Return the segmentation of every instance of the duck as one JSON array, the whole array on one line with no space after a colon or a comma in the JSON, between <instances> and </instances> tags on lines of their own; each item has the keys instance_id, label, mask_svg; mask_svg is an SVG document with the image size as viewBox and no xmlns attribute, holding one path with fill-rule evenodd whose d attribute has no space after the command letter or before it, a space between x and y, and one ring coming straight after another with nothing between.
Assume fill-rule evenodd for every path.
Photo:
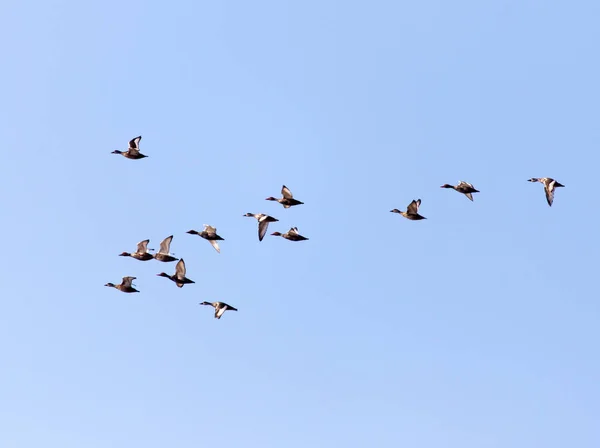
<instances>
[{"instance_id":1,"label":"duck","mask_svg":"<svg viewBox=\"0 0 600 448\"><path fill-rule=\"evenodd\" d=\"M136 159L141 159L149 157L145 155L140 153L139 148L139 143L142 137L138 136L129 141L129 147L127 151L114 150L111 154L119 154L129 159L138 160Z\"/></svg>"},{"instance_id":2,"label":"duck","mask_svg":"<svg viewBox=\"0 0 600 448\"><path fill-rule=\"evenodd\" d=\"M552 206L554 198L554 192L556 187L566 187L555 180L551 178L543 177L545 178L532 178L527 180L530 182L539 182L543 184L547 201L549 206Z\"/></svg>"},{"instance_id":3,"label":"duck","mask_svg":"<svg viewBox=\"0 0 600 448\"><path fill-rule=\"evenodd\" d=\"M269 197L265 200L275 201L283 205L284 208L289 208L293 206L300 205L304 204L304 203L293 198L291 191L283 184L281 191L283 197L278 199L274 197Z\"/></svg>"},{"instance_id":4,"label":"duck","mask_svg":"<svg viewBox=\"0 0 600 448\"><path fill-rule=\"evenodd\" d=\"M160 247L158 252L154 255L154 259L163 262L170 262L175 261L180 259L176 258L170 255L170 245L173 238L173 235L166 237L160 244Z\"/></svg>"},{"instance_id":5,"label":"duck","mask_svg":"<svg viewBox=\"0 0 600 448\"><path fill-rule=\"evenodd\" d=\"M418 209L421 203L421 199L413 200L408 206L406 212L394 209L389 212L397 213L401 215L410 220L417 220L428 219L418 214Z\"/></svg>"},{"instance_id":6,"label":"duck","mask_svg":"<svg viewBox=\"0 0 600 448\"><path fill-rule=\"evenodd\" d=\"M296 227L292 227L289 231L285 233L275 232L270 235L276 236L280 236L288 240L293 241L301 241L310 239L303 236L298 233L298 228Z\"/></svg>"},{"instance_id":7,"label":"duck","mask_svg":"<svg viewBox=\"0 0 600 448\"><path fill-rule=\"evenodd\" d=\"M115 288L122 292L127 293L137 293L141 292L139 291L133 287L132 286L132 281L136 279L136 277L130 276L126 276L121 279L122 280L121 284L116 285L113 283L108 282L110 283L105 284L105 286Z\"/></svg>"},{"instance_id":8,"label":"duck","mask_svg":"<svg viewBox=\"0 0 600 448\"><path fill-rule=\"evenodd\" d=\"M133 253L123 252L118 256L128 256L136 259L142 261L147 261L153 259L154 255L148 252L147 246L149 242L149 239L145 239L147 240L142 241L137 244L137 250Z\"/></svg>"},{"instance_id":9,"label":"duck","mask_svg":"<svg viewBox=\"0 0 600 448\"><path fill-rule=\"evenodd\" d=\"M249 217L255 217L258 221L258 235L259 241L262 241L266 233L268 226L270 222L275 222L279 221L279 220L271 216L264 214L260 213L260 214L247 213L242 216Z\"/></svg>"},{"instance_id":10,"label":"duck","mask_svg":"<svg viewBox=\"0 0 600 448\"><path fill-rule=\"evenodd\" d=\"M455 186L447 184L442 185L441 188L449 188L453 189L458 192L464 194L469 200L473 201L472 193L479 193L479 190L475 189L473 185L465 181L461 181Z\"/></svg>"},{"instance_id":11,"label":"duck","mask_svg":"<svg viewBox=\"0 0 600 448\"><path fill-rule=\"evenodd\" d=\"M163 272L156 275L159 276L168 278L176 283L177 287L182 288L186 284L191 284L196 283L185 276L186 270L184 259L180 259L176 266L175 274L169 275Z\"/></svg>"},{"instance_id":12,"label":"duck","mask_svg":"<svg viewBox=\"0 0 600 448\"><path fill-rule=\"evenodd\" d=\"M190 230L185 233L194 235L198 235L203 238L209 241L210 243L215 249L220 254L220 248L217 241L220 240L225 240L217 234L217 228L205 224L203 232L198 232L195 230Z\"/></svg>"},{"instance_id":13,"label":"duck","mask_svg":"<svg viewBox=\"0 0 600 448\"><path fill-rule=\"evenodd\" d=\"M237 309L223 302L211 302L205 301L199 304L202 305L206 305L213 306L215 309L215 313L214 317L219 320L226 310L234 311L238 311Z\"/></svg>"}]
</instances>

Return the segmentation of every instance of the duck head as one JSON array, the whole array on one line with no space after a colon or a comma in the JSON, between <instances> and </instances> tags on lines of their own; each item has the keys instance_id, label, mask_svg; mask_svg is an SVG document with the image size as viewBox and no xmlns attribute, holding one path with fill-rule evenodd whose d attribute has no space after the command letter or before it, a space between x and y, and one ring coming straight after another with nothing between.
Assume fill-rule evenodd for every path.
<instances>
[{"instance_id":1,"label":"duck head","mask_svg":"<svg viewBox=\"0 0 600 448\"><path fill-rule=\"evenodd\" d=\"M120 256L131 256L131 254L126 252L122 252L122 253L118 255Z\"/></svg>"},{"instance_id":2,"label":"duck head","mask_svg":"<svg viewBox=\"0 0 600 448\"><path fill-rule=\"evenodd\" d=\"M445 184L440 187L441 188L454 188L454 186L447 184Z\"/></svg>"},{"instance_id":3,"label":"duck head","mask_svg":"<svg viewBox=\"0 0 600 448\"><path fill-rule=\"evenodd\" d=\"M194 235L197 235L198 233L198 232L194 230L190 230L186 232L186 233Z\"/></svg>"},{"instance_id":4,"label":"duck head","mask_svg":"<svg viewBox=\"0 0 600 448\"><path fill-rule=\"evenodd\" d=\"M390 210L390 212L397 213L399 213L400 215L401 211L397 209L391 209L393 210Z\"/></svg>"},{"instance_id":5,"label":"duck head","mask_svg":"<svg viewBox=\"0 0 600 448\"><path fill-rule=\"evenodd\" d=\"M123 154L123 151L117 150L115 150L110 153L114 154Z\"/></svg>"},{"instance_id":6,"label":"duck head","mask_svg":"<svg viewBox=\"0 0 600 448\"><path fill-rule=\"evenodd\" d=\"M103 286L111 287L115 287L117 286L113 283L110 282L106 284Z\"/></svg>"},{"instance_id":7,"label":"duck head","mask_svg":"<svg viewBox=\"0 0 600 448\"><path fill-rule=\"evenodd\" d=\"M275 236L281 236L283 235L279 232L274 232L270 235Z\"/></svg>"},{"instance_id":8,"label":"duck head","mask_svg":"<svg viewBox=\"0 0 600 448\"><path fill-rule=\"evenodd\" d=\"M163 272L160 273L156 275L158 276L165 277L169 278L171 277L167 274Z\"/></svg>"},{"instance_id":9,"label":"duck head","mask_svg":"<svg viewBox=\"0 0 600 448\"><path fill-rule=\"evenodd\" d=\"M271 201L277 201L277 199L273 197L269 197L267 198L266 199L266 200Z\"/></svg>"}]
</instances>

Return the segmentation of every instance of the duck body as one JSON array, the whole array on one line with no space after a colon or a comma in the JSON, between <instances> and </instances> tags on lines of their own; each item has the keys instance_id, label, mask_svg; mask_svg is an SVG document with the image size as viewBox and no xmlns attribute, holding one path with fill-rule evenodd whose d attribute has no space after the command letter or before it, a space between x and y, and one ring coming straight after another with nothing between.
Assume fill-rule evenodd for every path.
<instances>
[{"instance_id":1,"label":"duck body","mask_svg":"<svg viewBox=\"0 0 600 448\"><path fill-rule=\"evenodd\" d=\"M410 220L419 220L428 219L418 213L418 209L421 203L421 199L413 200L408 206L406 211L401 211L398 209L393 209L389 212L397 213Z\"/></svg>"},{"instance_id":2,"label":"duck body","mask_svg":"<svg viewBox=\"0 0 600 448\"><path fill-rule=\"evenodd\" d=\"M136 279L136 277L128 276L122 278L122 280L121 284L115 284L110 282L106 284L105 285L105 286L110 287L112 287L122 292L127 293L139 293L139 291L132 286L132 281Z\"/></svg>"},{"instance_id":3,"label":"duck body","mask_svg":"<svg viewBox=\"0 0 600 448\"><path fill-rule=\"evenodd\" d=\"M223 302L211 302L205 301L199 304L202 305L207 305L211 306L215 308L215 313L214 317L219 320L226 310L234 311L238 311L237 309Z\"/></svg>"},{"instance_id":4,"label":"duck body","mask_svg":"<svg viewBox=\"0 0 600 448\"><path fill-rule=\"evenodd\" d=\"M305 204L300 201L293 198L293 194L291 192L284 184L281 191L282 198L269 197L265 200L275 201L283 205L284 208L289 208L293 206Z\"/></svg>"},{"instance_id":5,"label":"duck body","mask_svg":"<svg viewBox=\"0 0 600 448\"><path fill-rule=\"evenodd\" d=\"M289 231L285 233L275 232L270 235L276 236L280 236L288 240L293 241L302 241L310 239L303 236L298 233L298 228L296 227L292 227Z\"/></svg>"},{"instance_id":6,"label":"duck body","mask_svg":"<svg viewBox=\"0 0 600 448\"><path fill-rule=\"evenodd\" d=\"M464 194L469 200L473 201L472 193L479 193L479 190L475 189L473 185L465 181L461 181L455 186L447 184L442 185L441 188L449 188L453 189L458 192Z\"/></svg>"},{"instance_id":7,"label":"duck body","mask_svg":"<svg viewBox=\"0 0 600 448\"><path fill-rule=\"evenodd\" d=\"M259 214L247 213L242 216L249 217L253 217L257 219L258 223L258 235L259 241L262 241L266 233L268 226L270 222L275 222L279 221L279 220L271 216L264 214Z\"/></svg>"},{"instance_id":8,"label":"duck body","mask_svg":"<svg viewBox=\"0 0 600 448\"><path fill-rule=\"evenodd\" d=\"M554 196L555 188L560 187L566 187L555 180L551 178L543 177L545 178L532 178L527 181L532 182L539 182L543 184L548 205L552 207Z\"/></svg>"},{"instance_id":9,"label":"duck body","mask_svg":"<svg viewBox=\"0 0 600 448\"><path fill-rule=\"evenodd\" d=\"M169 275L163 272L156 275L158 276L165 277L176 283L177 287L182 288L186 284L191 284L196 283L190 279L186 277L186 269L184 260L180 259L176 266L175 274Z\"/></svg>"},{"instance_id":10,"label":"duck body","mask_svg":"<svg viewBox=\"0 0 600 448\"><path fill-rule=\"evenodd\" d=\"M145 155L140 153L139 148L139 143L142 137L138 136L133 139L129 142L129 147L127 151L114 150L112 153L115 154L119 154L129 159L136 160L141 159L149 157Z\"/></svg>"}]
</instances>

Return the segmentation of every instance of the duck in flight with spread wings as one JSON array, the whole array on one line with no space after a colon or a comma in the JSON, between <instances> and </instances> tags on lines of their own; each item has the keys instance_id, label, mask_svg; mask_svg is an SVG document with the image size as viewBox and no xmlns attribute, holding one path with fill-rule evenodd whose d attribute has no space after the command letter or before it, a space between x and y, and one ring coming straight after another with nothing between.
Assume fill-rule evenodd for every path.
<instances>
[{"instance_id":1,"label":"duck in flight with spread wings","mask_svg":"<svg viewBox=\"0 0 600 448\"><path fill-rule=\"evenodd\" d=\"M257 219L258 223L258 235L259 241L262 241L266 233L268 226L270 222L275 222L279 221L279 220L271 216L264 214L259 214L247 213L242 216L249 217L253 217Z\"/></svg>"},{"instance_id":2,"label":"duck in flight with spread wings","mask_svg":"<svg viewBox=\"0 0 600 448\"><path fill-rule=\"evenodd\" d=\"M163 272L156 275L158 276L165 277L176 283L177 287L182 288L186 284L191 284L196 283L190 279L186 277L186 269L185 264L183 259L180 259L176 266L175 274L169 275Z\"/></svg>"},{"instance_id":3,"label":"duck in flight with spread wings","mask_svg":"<svg viewBox=\"0 0 600 448\"><path fill-rule=\"evenodd\" d=\"M149 157L139 152L139 143L142 137L138 136L133 139L129 142L129 147L127 151L114 150L111 154L119 154L129 159L135 160L144 158Z\"/></svg>"},{"instance_id":4,"label":"duck in flight with spread wings","mask_svg":"<svg viewBox=\"0 0 600 448\"><path fill-rule=\"evenodd\" d=\"M198 235L204 239L209 241L209 242L215 249L220 254L220 248L218 242L220 240L225 240L217 234L217 228L205 224L203 231L199 232L195 230L190 230L185 233L194 235Z\"/></svg>"},{"instance_id":5,"label":"duck in flight with spread wings","mask_svg":"<svg viewBox=\"0 0 600 448\"><path fill-rule=\"evenodd\" d=\"M461 181L455 186L447 184L442 185L441 188L449 188L453 189L458 192L464 194L469 200L473 201L472 193L479 193L479 190L475 189L473 185L465 181Z\"/></svg>"},{"instance_id":6,"label":"duck in flight with spread wings","mask_svg":"<svg viewBox=\"0 0 600 448\"><path fill-rule=\"evenodd\" d=\"M126 276L122 278L122 283L117 285L113 283L108 283L104 286L116 288L118 290L125 293L138 293L139 291L132 286L132 281L136 279L136 277L130 276Z\"/></svg>"},{"instance_id":7,"label":"duck in flight with spread wings","mask_svg":"<svg viewBox=\"0 0 600 448\"><path fill-rule=\"evenodd\" d=\"M555 187L564 187L564 186L552 178L548 178L544 177L545 178L532 178L527 181L532 182L539 182L543 184L547 201L549 206L552 206L554 198Z\"/></svg>"},{"instance_id":8,"label":"duck in flight with spread wings","mask_svg":"<svg viewBox=\"0 0 600 448\"><path fill-rule=\"evenodd\" d=\"M275 201L283 205L284 208L289 208L293 206L305 204L298 200L294 199L292 194L290 190L284 184L281 191L282 198L269 197L265 200Z\"/></svg>"},{"instance_id":9,"label":"duck in flight with spread wings","mask_svg":"<svg viewBox=\"0 0 600 448\"><path fill-rule=\"evenodd\" d=\"M428 219L418 213L418 209L421 203L421 199L413 200L408 206L406 212L394 209L389 212L397 213L401 215L410 220L417 220Z\"/></svg>"}]
</instances>

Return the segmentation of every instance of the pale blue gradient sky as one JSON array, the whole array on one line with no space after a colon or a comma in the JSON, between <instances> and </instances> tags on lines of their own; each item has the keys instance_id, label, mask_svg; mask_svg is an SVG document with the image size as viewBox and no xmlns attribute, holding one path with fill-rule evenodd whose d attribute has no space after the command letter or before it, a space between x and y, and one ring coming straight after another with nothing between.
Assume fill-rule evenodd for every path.
<instances>
[{"instance_id":1,"label":"pale blue gradient sky","mask_svg":"<svg viewBox=\"0 0 600 448\"><path fill-rule=\"evenodd\" d=\"M2 51L0 129L3 169L0 185L5 255L1 257L0 370L0 446L10 448L243 447L595 448L600 446L598 240L599 88L600 3L591 1L253 1L9 2L0 7ZM175 265L117 257L147 237L151 248L173 233L172 251L185 258L192 284L181 289L156 274ZM245 212L266 212L280 219L270 231L297 226L311 241L294 243L270 236L258 243L255 220L242 217ZM145 160L131 161L109 153L141 133ZM219 256L206 241L184 232L212 223L224 238ZM541 186L525 180L550 175L566 185L548 208ZM278 194L285 183L305 205L287 210L263 199ZM426 221L411 222L388 212L418 198ZM438 186L463 179L481 189L474 202ZM102 285L134 274L140 294L126 295ZM211 310L197 304L220 299L240 309L216 321Z\"/></svg>"}]
</instances>

